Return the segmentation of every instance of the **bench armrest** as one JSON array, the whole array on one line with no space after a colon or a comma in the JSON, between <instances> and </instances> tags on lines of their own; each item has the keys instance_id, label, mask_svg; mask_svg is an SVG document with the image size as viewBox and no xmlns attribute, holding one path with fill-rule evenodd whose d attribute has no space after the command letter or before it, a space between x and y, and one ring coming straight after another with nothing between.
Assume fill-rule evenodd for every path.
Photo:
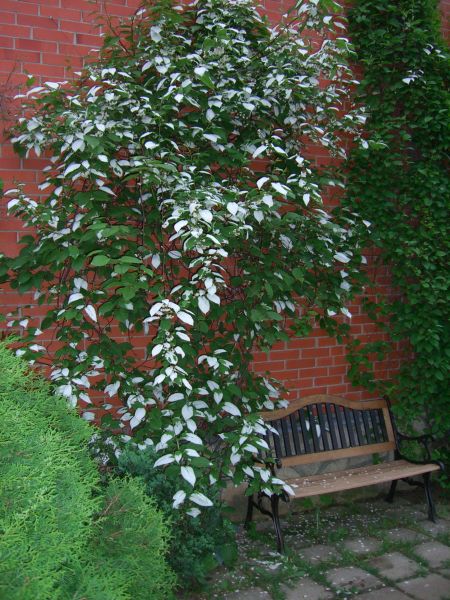
<instances>
[{"instance_id":1,"label":"bench armrest","mask_svg":"<svg viewBox=\"0 0 450 600\"><path fill-rule=\"evenodd\" d=\"M432 434L409 435L401 433L397 429L396 433L398 446L398 450L397 452L399 457L418 464L435 463L431 456L431 451L428 443L434 439ZM401 451L401 446L403 442L416 442L420 444L423 448L425 452L426 461L421 461L413 460L409 458L404 456Z\"/></svg>"}]
</instances>

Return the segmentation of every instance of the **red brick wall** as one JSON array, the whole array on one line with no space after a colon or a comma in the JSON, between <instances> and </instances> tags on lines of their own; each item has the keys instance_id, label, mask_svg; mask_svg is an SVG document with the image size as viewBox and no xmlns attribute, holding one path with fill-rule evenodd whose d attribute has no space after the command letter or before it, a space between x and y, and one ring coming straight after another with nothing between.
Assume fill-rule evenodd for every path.
<instances>
[{"instance_id":1,"label":"red brick wall","mask_svg":"<svg viewBox=\"0 0 450 600\"><path fill-rule=\"evenodd\" d=\"M94 12L113 17L127 16L135 10L141 0L109 0L93 3L87 0L0 0L0 107L5 126L14 113L12 97L31 73L38 79L58 81L71 77L71 69L78 70L90 49L100 46L99 30L96 26ZM315 393L334 393L357 399L367 396L367 392L352 387L346 377L347 366L344 347L318 329L309 338L292 340L286 344L279 344L269 355L259 352L255 354L255 369L261 371L268 370L291 389L293 397ZM10 145L5 141L0 147L0 178L4 181L5 189L13 186L15 179L27 183L27 192L37 194L37 185L41 177L40 172L45 165L45 159L21 160L15 156ZM6 199L0 201L0 251L9 254L17 251L17 242L23 231L20 222L6 215ZM376 339L379 335L366 315L362 314L359 304L350 307L352 314L352 332L363 340ZM275 22L293 0L264 0L262 4L267 15ZM0 310L27 303L26 299L6 290L0 290ZM396 353L386 363L377 365L379 374L385 378L399 367L400 354ZM389 294L389 276L383 268L376 275L378 288ZM450 0L442 0L441 5L444 17L450 15ZM448 19L444 25L445 34L449 34Z\"/></svg>"}]
</instances>

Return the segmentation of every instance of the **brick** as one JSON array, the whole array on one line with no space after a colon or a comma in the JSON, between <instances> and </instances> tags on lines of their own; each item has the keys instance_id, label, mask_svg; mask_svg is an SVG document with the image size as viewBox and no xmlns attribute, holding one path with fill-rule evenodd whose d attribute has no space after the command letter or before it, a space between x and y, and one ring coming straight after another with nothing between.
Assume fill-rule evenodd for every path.
<instances>
[{"instance_id":1,"label":"brick","mask_svg":"<svg viewBox=\"0 0 450 600\"><path fill-rule=\"evenodd\" d=\"M35 28L58 29L58 22L53 18L49 17L45 17L33 15L29 15L17 14L17 24L24 25Z\"/></svg>"},{"instance_id":2,"label":"brick","mask_svg":"<svg viewBox=\"0 0 450 600\"><path fill-rule=\"evenodd\" d=\"M338 384L342 383L344 377L340 376L319 376L317 377L319 385L324 385L326 386L331 385Z\"/></svg>"},{"instance_id":3,"label":"brick","mask_svg":"<svg viewBox=\"0 0 450 600\"><path fill-rule=\"evenodd\" d=\"M59 43L59 52L63 55L70 57L75 56L81 57L85 57L88 53L87 48L80 46L75 46L63 43Z\"/></svg>"},{"instance_id":4,"label":"brick","mask_svg":"<svg viewBox=\"0 0 450 600\"><path fill-rule=\"evenodd\" d=\"M53 52L57 50L57 42L47 42L35 40L23 39L15 39L15 48L23 50L30 50L40 52Z\"/></svg>"},{"instance_id":5,"label":"brick","mask_svg":"<svg viewBox=\"0 0 450 600\"><path fill-rule=\"evenodd\" d=\"M23 66L24 70L29 72L36 76L40 76L47 80L60 80L64 78L65 74L65 70L63 66L59 66L46 64L35 64L25 63Z\"/></svg>"},{"instance_id":6,"label":"brick","mask_svg":"<svg viewBox=\"0 0 450 600\"><path fill-rule=\"evenodd\" d=\"M91 35L95 37L94 43L98 46L100 46L102 42L102 39L100 35L101 29L98 28L95 23L86 23L79 21L74 21L62 20L60 26L61 30L75 33L76 34Z\"/></svg>"},{"instance_id":7,"label":"brick","mask_svg":"<svg viewBox=\"0 0 450 600\"><path fill-rule=\"evenodd\" d=\"M284 361L267 361L265 362L259 362L255 364L255 369L256 367L258 371L266 371L264 370L273 371L284 371L285 369L285 365Z\"/></svg>"},{"instance_id":8,"label":"brick","mask_svg":"<svg viewBox=\"0 0 450 600\"><path fill-rule=\"evenodd\" d=\"M316 345L316 340L313 336L308 338L293 338L293 339L289 341L289 348L314 348Z\"/></svg>"},{"instance_id":9,"label":"brick","mask_svg":"<svg viewBox=\"0 0 450 600\"><path fill-rule=\"evenodd\" d=\"M81 10L78 6L78 11L76 8L60 7L40 6L40 13L41 17L45 17L53 20L56 19L64 19L64 20L77 22L81 20L82 16Z\"/></svg>"},{"instance_id":10,"label":"brick","mask_svg":"<svg viewBox=\"0 0 450 600\"><path fill-rule=\"evenodd\" d=\"M10 37L0 36L0 48L13 48L14 43L14 39Z\"/></svg>"},{"instance_id":11,"label":"brick","mask_svg":"<svg viewBox=\"0 0 450 600\"><path fill-rule=\"evenodd\" d=\"M13 24L16 22L16 15L12 13L4 12L0 10L0 23L4 23ZM2 8L1 5L0 8Z\"/></svg>"},{"instance_id":12,"label":"brick","mask_svg":"<svg viewBox=\"0 0 450 600\"><path fill-rule=\"evenodd\" d=\"M14 38L31 38L31 28L23 26L6 24L0 24L0 34L3 35Z\"/></svg>"},{"instance_id":13,"label":"brick","mask_svg":"<svg viewBox=\"0 0 450 600\"><path fill-rule=\"evenodd\" d=\"M76 39L76 43L80 45L84 45L92 47L99 47L102 43L102 42L101 38L97 35L93 35L78 33L76 33L75 36Z\"/></svg>"},{"instance_id":14,"label":"brick","mask_svg":"<svg viewBox=\"0 0 450 600\"><path fill-rule=\"evenodd\" d=\"M45 5L54 6L58 6L60 2L60 0L38 0L38 5ZM37 1L35 0L21 0L21 2L34 3Z\"/></svg>"},{"instance_id":15,"label":"brick","mask_svg":"<svg viewBox=\"0 0 450 600\"><path fill-rule=\"evenodd\" d=\"M72 63L72 57L62 54L44 54L42 58L42 63L48 65L53 65L66 67L68 65Z\"/></svg>"},{"instance_id":16,"label":"brick","mask_svg":"<svg viewBox=\"0 0 450 600\"><path fill-rule=\"evenodd\" d=\"M0 72L5 73L9 73L13 72L16 67L17 69L17 63L14 61L0 60Z\"/></svg>"},{"instance_id":17,"label":"brick","mask_svg":"<svg viewBox=\"0 0 450 600\"><path fill-rule=\"evenodd\" d=\"M312 358L327 357L331 354L330 353L328 348L315 348L311 349L305 349L301 351L301 358Z\"/></svg>"},{"instance_id":18,"label":"brick","mask_svg":"<svg viewBox=\"0 0 450 600\"><path fill-rule=\"evenodd\" d=\"M19 9L17 0L1 0L1 9L14 14L20 11L20 13L25 14L30 14L37 15L39 8L37 3L33 4L26 2L20 2L20 7Z\"/></svg>"},{"instance_id":19,"label":"brick","mask_svg":"<svg viewBox=\"0 0 450 600\"><path fill-rule=\"evenodd\" d=\"M0 49L0 59L14 60L17 61L40 62L40 53L38 52L25 51L9 49Z\"/></svg>"},{"instance_id":20,"label":"brick","mask_svg":"<svg viewBox=\"0 0 450 600\"><path fill-rule=\"evenodd\" d=\"M33 39L69 43L69 44L74 42L74 34L70 32L51 30L43 28L33 28Z\"/></svg>"}]
</instances>

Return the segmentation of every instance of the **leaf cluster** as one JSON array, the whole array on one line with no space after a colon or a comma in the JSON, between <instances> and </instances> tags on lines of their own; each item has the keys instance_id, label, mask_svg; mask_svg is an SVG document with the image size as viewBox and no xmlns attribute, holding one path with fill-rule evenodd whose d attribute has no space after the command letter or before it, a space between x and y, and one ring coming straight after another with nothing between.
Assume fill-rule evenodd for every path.
<instances>
[{"instance_id":1,"label":"leaf cluster","mask_svg":"<svg viewBox=\"0 0 450 600\"><path fill-rule=\"evenodd\" d=\"M307 335L316 322L333 334L346 332L347 300L361 288L361 230L366 228L353 211L343 210L335 217L323 209L322 196L344 183L333 167L318 166L312 158L318 146L330 164L345 157L344 139L358 142L364 114L351 103L355 79L347 63L352 46L340 33L344 20L323 13L336 2L301 1L285 26L272 28L251 0L202 0L184 7L168 1L145 3L135 16L107 36L99 55L72 82L34 87L23 97L24 113L13 133L14 145L25 155L46 153L52 158L41 185L42 197L35 201L20 187L10 191L9 208L36 232L22 238L20 255L0 261L0 278L19 292L35 291L35 299L47 314L38 324L25 309L9 325L25 327L22 352L28 360L47 363L58 392L83 410L85 419L94 420L100 411L105 433L118 447L132 438L141 448L154 445L160 467L176 469L180 480L190 483L192 494L180 490L173 504L183 503L193 516L212 501L197 490L233 475L236 483L249 478L254 489L280 490L283 482L273 480L269 469L253 468L253 455L266 448L264 423L256 413L274 408L284 395L280 383L256 374L249 366L255 349L267 350L292 335ZM39 342L39 336L51 330L55 345ZM316 35L303 35L304 28L318 30Z\"/></svg>"}]
</instances>

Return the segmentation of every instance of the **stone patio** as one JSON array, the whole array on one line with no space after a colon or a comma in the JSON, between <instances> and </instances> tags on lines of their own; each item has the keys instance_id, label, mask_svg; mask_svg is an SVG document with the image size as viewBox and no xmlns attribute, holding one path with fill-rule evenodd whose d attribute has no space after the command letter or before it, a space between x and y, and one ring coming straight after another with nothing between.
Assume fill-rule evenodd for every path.
<instances>
[{"instance_id":1,"label":"stone patio","mask_svg":"<svg viewBox=\"0 0 450 600\"><path fill-rule=\"evenodd\" d=\"M450 503L442 498L438 504L439 519L436 525L427 520L422 494L413 492L399 494L393 505L387 505L382 498L355 502L350 498L340 499L340 504L327 509L305 510L295 502L282 522L287 550L286 556L281 556L275 552L275 540L270 519L260 519L250 532L239 531L239 558L235 569L218 569L203 593L179 597L191 600L327 600L347 598L358 600L450 600Z\"/></svg>"}]
</instances>

